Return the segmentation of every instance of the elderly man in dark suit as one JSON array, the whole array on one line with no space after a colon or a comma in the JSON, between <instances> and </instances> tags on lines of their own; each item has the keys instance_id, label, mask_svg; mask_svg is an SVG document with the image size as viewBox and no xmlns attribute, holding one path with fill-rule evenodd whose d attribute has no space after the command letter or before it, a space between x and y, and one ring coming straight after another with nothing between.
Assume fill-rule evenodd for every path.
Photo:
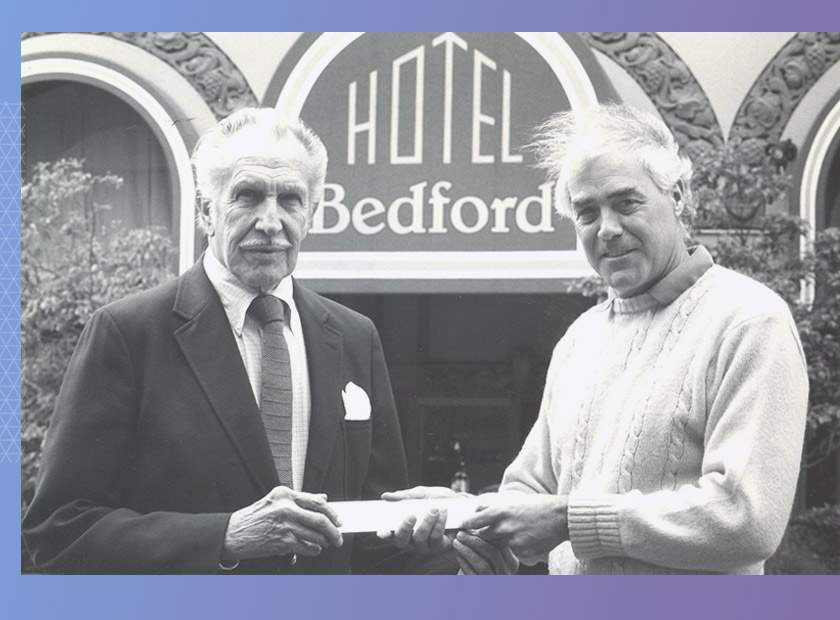
<instances>
[{"instance_id":1,"label":"elderly man in dark suit","mask_svg":"<svg viewBox=\"0 0 840 620\"><path fill-rule=\"evenodd\" d=\"M407 485L405 457L389 379L378 334L369 319L300 287L291 277L302 243L322 194L327 156L322 142L300 122L283 122L272 109L247 109L231 115L202 137L193 155L200 197L199 220L209 239L209 249L189 271L171 282L99 309L85 328L64 378L45 449L40 484L24 522L25 541L38 568L52 572L123 573L334 573L358 568L359 546L338 531L338 518L325 500L371 498Z\"/></svg>"}]
</instances>

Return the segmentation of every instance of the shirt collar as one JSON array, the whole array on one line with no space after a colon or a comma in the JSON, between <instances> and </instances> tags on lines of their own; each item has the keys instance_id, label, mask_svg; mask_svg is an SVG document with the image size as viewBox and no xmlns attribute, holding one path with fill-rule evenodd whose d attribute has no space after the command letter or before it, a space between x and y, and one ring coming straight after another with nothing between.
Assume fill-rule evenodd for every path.
<instances>
[{"instance_id":1,"label":"shirt collar","mask_svg":"<svg viewBox=\"0 0 840 620\"><path fill-rule=\"evenodd\" d=\"M608 291L608 302L605 306L621 312L632 312L646 309L653 305L668 305L699 280L708 269L713 266L714 262L708 250L702 244L688 248L689 258L644 293L630 298L619 298L611 287Z\"/></svg>"},{"instance_id":2,"label":"shirt collar","mask_svg":"<svg viewBox=\"0 0 840 620\"><path fill-rule=\"evenodd\" d=\"M648 291L651 296L662 305L670 304L695 283L714 263L710 253L701 244L688 249L689 258L659 281Z\"/></svg>"},{"instance_id":3,"label":"shirt collar","mask_svg":"<svg viewBox=\"0 0 840 620\"><path fill-rule=\"evenodd\" d=\"M244 323L249 306L258 293L242 284L237 277L218 261L212 251L208 249L203 255L203 265L208 278L219 296L232 327L238 336L242 335ZM296 313L293 297L293 283L292 276L288 275L282 279L275 288L267 293L285 301L292 315ZM294 321L286 321L290 329L293 329Z\"/></svg>"}]
</instances>

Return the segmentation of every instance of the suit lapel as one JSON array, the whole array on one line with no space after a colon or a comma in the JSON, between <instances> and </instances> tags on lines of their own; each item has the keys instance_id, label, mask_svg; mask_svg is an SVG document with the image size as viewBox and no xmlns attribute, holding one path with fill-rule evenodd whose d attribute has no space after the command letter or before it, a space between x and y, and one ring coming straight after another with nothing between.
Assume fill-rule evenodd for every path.
<instances>
[{"instance_id":1,"label":"suit lapel","mask_svg":"<svg viewBox=\"0 0 840 620\"><path fill-rule=\"evenodd\" d=\"M329 311L315 294L295 284L294 297L300 316L307 356L311 398L311 410L306 462L303 484L303 491L320 492L323 488L324 479L335 447L335 443L340 426L342 408L340 403L342 338L340 332L331 324Z\"/></svg>"},{"instance_id":2,"label":"suit lapel","mask_svg":"<svg viewBox=\"0 0 840 620\"><path fill-rule=\"evenodd\" d=\"M199 260L180 280L173 311L188 321L175 331L175 337L200 385L211 404L213 410L255 484L261 492L266 492L278 483L261 418L224 309Z\"/></svg>"}]
</instances>

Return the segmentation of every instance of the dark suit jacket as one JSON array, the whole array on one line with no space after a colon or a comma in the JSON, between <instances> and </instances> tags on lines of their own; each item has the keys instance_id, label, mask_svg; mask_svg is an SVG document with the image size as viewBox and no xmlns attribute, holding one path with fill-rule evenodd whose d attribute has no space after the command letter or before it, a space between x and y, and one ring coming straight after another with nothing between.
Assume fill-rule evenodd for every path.
<instances>
[{"instance_id":1,"label":"dark suit jacket","mask_svg":"<svg viewBox=\"0 0 840 620\"><path fill-rule=\"evenodd\" d=\"M44 450L40 484L23 524L26 543L37 566L45 571L103 573L216 573L229 514L261 498L278 483L260 416L226 314L199 261L189 272L171 282L113 303L96 312L83 332L67 369ZM296 285L294 293L304 333L311 390L311 417L303 490L327 493L331 500L378 497L383 491L407 487L405 458L391 387L378 334L369 319ZM355 544L348 535L342 548L325 550L318 558L302 558L292 567L289 556L242 563L237 572L347 573ZM366 390L373 406L370 421L347 421L340 392L350 380Z\"/></svg>"}]
</instances>

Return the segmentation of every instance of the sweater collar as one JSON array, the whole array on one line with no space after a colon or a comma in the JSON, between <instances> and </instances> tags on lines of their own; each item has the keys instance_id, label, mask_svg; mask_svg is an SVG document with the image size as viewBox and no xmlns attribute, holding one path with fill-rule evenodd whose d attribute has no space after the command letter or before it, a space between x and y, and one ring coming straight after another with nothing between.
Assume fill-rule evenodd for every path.
<instances>
[{"instance_id":1,"label":"sweater collar","mask_svg":"<svg viewBox=\"0 0 840 620\"><path fill-rule=\"evenodd\" d=\"M657 306L665 306L671 303L696 282L715 263L707 249L702 244L689 248L689 259L669 273L646 292L629 298L619 298L613 289L609 289L609 306L617 313L630 313L644 311Z\"/></svg>"}]
</instances>

